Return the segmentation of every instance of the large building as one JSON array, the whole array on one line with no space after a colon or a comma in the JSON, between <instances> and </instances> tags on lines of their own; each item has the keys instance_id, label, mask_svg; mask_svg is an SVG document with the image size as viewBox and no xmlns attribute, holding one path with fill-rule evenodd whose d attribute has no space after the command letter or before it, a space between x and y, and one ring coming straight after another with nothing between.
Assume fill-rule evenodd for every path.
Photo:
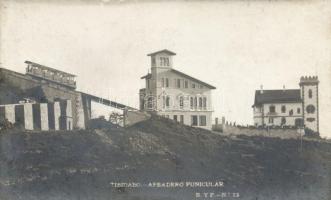
<instances>
[{"instance_id":1,"label":"large building","mask_svg":"<svg viewBox=\"0 0 331 200\"><path fill-rule=\"evenodd\" d=\"M0 68L0 127L4 120L28 130L62 130L85 129L91 117L91 110L92 102L100 103L104 105L113 107L125 111L137 110L128 106L113 101L82 92L76 90L76 86L75 75L36 63L30 61L26 61L27 66L25 74L12 71L4 68ZM3 91L5 87L8 91Z\"/></svg>"},{"instance_id":2,"label":"large building","mask_svg":"<svg viewBox=\"0 0 331 200\"><path fill-rule=\"evenodd\" d=\"M211 129L212 117L213 107L212 109L211 90L217 88L177 70L173 69L173 62L172 57L177 54L166 49L153 53L147 55L151 57L151 72L141 78L146 81L146 87L140 90L140 109L145 111L152 112L157 114L174 120L187 125L199 127L207 129Z\"/></svg>"},{"instance_id":3,"label":"large building","mask_svg":"<svg viewBox=\"0 0 331 200\"><path fill-rule=\"evenodd\" d=\"M287 90L289 89L271 90L263 90L263 88L255 91L255 99L253 107L254 113L254 122L256 127L263 126L281 126L304 127L308 128L318 133L319 131L319 114L318 91L318 85L319 83L317 75L312 77L301 77L299 85L300 85L300 89L295 89Z\"/></svg>"}]
</instances>

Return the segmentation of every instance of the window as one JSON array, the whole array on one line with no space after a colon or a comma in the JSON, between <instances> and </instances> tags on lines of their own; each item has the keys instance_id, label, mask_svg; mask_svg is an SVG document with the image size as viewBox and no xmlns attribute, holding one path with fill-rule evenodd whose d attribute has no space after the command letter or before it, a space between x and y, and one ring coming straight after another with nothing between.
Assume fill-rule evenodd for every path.
<instances>
[{"instance_id":1,"label":"window","mask_svg":"<svg viewBox=\"0 0 331 200\"><path fill-rule=\"evenodd\" d=\"M289 115L292 116L293 115L293 111L292 108L289 112Z\"/></svg>"},{"instance_id":2,"label":"window","mask_svg":"<svg viewBox=\"0 0 331 200\"><path fill-rule=\"evenodd\" d=\"M206 111L207 107L207 98L205 97L203 97L203 107Z\"/></svg>"},{"instance_id":3,"label":"window","mask_svg":"<svg viewBox=\"0 0 331 200\"><path fill-rule=\"evenodd\" d=\"M199 109L202 109L203 105L202 97L199 97Z\"/></svg>"},{"instance_id":4,"label":"window","mask_svg":"<svg viewBox=\"0 0 331 200\"><path fill-rule=\"evenodd\" d=\"M150 89L150 80L147 80L147 88Z\"/></svg>"},{"instance_id":5,"label":"window","mask_svg":"<svg viewBox=\"0 0 331 200\"><path fill-rule=\"evenodd\" d=\"M315 111L315 106L314 106L310 104L310 106L309 104L306 108L307 113L311 113L312 115Z\"/></svg>"},{"instance_id":6,"label":"window","mask_svg":"<svg viewBox=\"0 0 331 200\"><path fill-rule=\"evenodd\" d=\"M169 66L169 58L165 57L160 57L160 65L163 66Z\"/></svg>"},{"instance_id":7,"label":"window","mask_svg":"<svg viewBox=\"0 0 331 200\"><path fill-rule=\"evenodd\" d=\"M184 98L185 97L181 96L179 102L180 108L183 109L184 105Z\"/></svg>"},{"instance_id":8,"label":"window","mask_svg":"<svg viewBox=\"0 0 331 200\"><path fill-rule=\"evenodd\" d=\"M301 113L301 109L299 108L297 108L297 113L300 114Z\"/></svg>"},{"instance_id":9,"label":"window","mask_svg":"<svg viewBox=\"0 0 331 200\"><path fill-rule=\"evenodd\" d=\"M169 58L165 58L165 66L169 66Z\"/></svg>"},{"instance_id":10,"label":"window","mask_svg":"<svg viewBox=\"0 0 331 200\"><path fill-rule=\"evenodd\" d=\"M271 113L275 113L275 106L271 105L270 107L269 105L269 112Z\"/></svg>"},{"instance_id":11,"label":"window","mask_svg":"<svg viewBox=\"0 0 331 200\"><path fill-rule=\"evenodd\" d=\"M161 80L162 84L162 87L165 87L165 78L162 78L162 82Z\"/></svg>"},{"instance_id":12,"label":"window","mask_svg":"<svg viewBox=\"0 0 331 200\"><path fill-rule=\"evenodd\" d=\"M182 123L183 125L184 121L184 115L180 115L180 123Z\"/></svg>"},{"instance_id":13,"label":"window","mask_svg":"<svg viewBox=\"0 0 331 200\"><path fill-rule=\"evenodd\" d=\"M181 86L181 80L180 79L176 79L176 84L177 88L180 88Z\"/></svg>"},{"instance_id":14,"label":"window","mask_svg":"<svg viewBox=\"0 0 331 200\"><path fill-rule=\"evenodd\" d=\"M308 94L309 98L312 98L312 91L313 90L309 89Z\"/></svg>"},{"instance_id":15,"label":"window","mask_svg":"<svg viewBox=\"0 0 331 200\"><path fill-rule=\"evenodd\" d=\"M302 127L303 125L303 119L299 118L296 118L295 121L295 126L298 127Z\"/></svg>"},{"instance_id":16,"label":"window","mask_svg":"<svg viewBox=\"0 0 331 200\"><path fill-rule=\"evenodd\" d=\"M174 115L173 117L174 121L178 122L176 121L178 121L177 116L178 115Z\"/></svg>"},{"instance_id":17,"label":"window","mask_svg":"<svg viewBox=\"0 0 331 200\"><path fill-rule=\"evenodd\" d=\"M163 109L165 109L166 105L166 96L163 96Z\"/></svg>"},{"instance_id":18,"label":"window","mask_svg":"<svg viewBox=\"0 0 331 200\"><path fill-rule=\"evenodd\" d=\"M167 77L165 80L165 85L168 89L169 85L169 79Z\"/></svg>"},{"instance_id":19,"label":"window","mask_svg":"<svg viewBox=\"0 0 331 200\"><path fill-rule=\"evenodd\" d=\"M195 83L192 83L192 88L195 88L196 87Z\"/></svg>"},{"instance_id":20,"label":"window","mask_svg":"<svg viewBox=\"0 0 331 200\"><path fill-rule=\"evenodd\" d=\"M148 109L152 109L153 107L153 98L151 97L149 97L147 101L147 107Z\"/></svg>"},{"instance_id":21,"label":"window","mask_svg":"<svg viewBox=\"0 0 331 200\"><path fill-rule=\"evenodd\" d=\"M152 66L155 66L156 62L154 61L156 61L154 56L153 58L152 56Z\"/></svg>"},{"instance_id":22,"label":"window","mask_svg":"<svg viewBox=\"0 0 331 200\"><path fill-rule=\"evenodd\" d=\"M282 113L286 113L286 106L284 104L281 108Z\"/></svg>"},{"instance_id":23,"label":"window","mask_svg":"<svg viewBox=\"0 0 331 200\"><path fill-rule=\"evenodd\" d=\"M188 88L188 82L189 81L185 80L184 85L185 88Z\"/></svg>"},{"instance_id":24,"label":"window","mask_svg":"<svg viewBox=\"0 0 331 200\"><path fill-rule=\"evenodd\" d=\"M197 97L195 97L194 100L194 109L197 109Z\"/></svg>"},{"instance_id":25,"label":"window","mask_svg":"<svg viewBox=\"0 0 331 200\"><path fill-rule=\"evenodd\" d=\"M192 115L191 118L191 125L194 126L198 126L198 116L196 115Z\"/></svg>"},{"instance_id":26,"label":"window","mask_svg":"<svg viewBox=\"0 0 331 200\"><path fill-rule=\"evenodd\" d=\"M190 97L190 106L192 110L194 106L194 102L193 97Z\"/></svg>"},{"instance_id":27,"label":"window","mask_svg":"<svg viewBox=\"0 0 331 200\"><path fill-rule=\"evenodd\" d=\"M170 107L170 97L168 95L166 98L166 106L167 108Z\"/></svg>"},{"instance_id":28,"label":"window","mask_svg":"<svg viewBox=\"0 0 331 200\"><path fill-rule=\"evenodd\" d=\"M200 117L199 115L199 122L200 126L206 126L206 116L205 115L201 115Z\"/></svg>"},{"instance_id":29,"label":"window","mask_svg":"<svg viewBox=\"0 0 331 200\"><path fill-rule=\"evenodd\" d=\"M269 123L273 124L274 122L274 118L273 117L269 117Z\"/></svg>"},{"instance_id":30,"label":"window","mask_svg":"<svg viewBox=\"0 0 331 200\"><path fill-rule=\"evenodd\" d=\"M307 118L306 120L309 122L311 122L315 121L315 118Z\"/></svg>"},{"instance_id":31,"label":"window","mask_svg":"<svg viewBox=\"0 0 331 200\"><path fill-rule=\"evenodd\" d=\"M286 123L286 119L287 118L283 117L281 119L281 125L285 125Z\"/></svg>"}]
</instances>

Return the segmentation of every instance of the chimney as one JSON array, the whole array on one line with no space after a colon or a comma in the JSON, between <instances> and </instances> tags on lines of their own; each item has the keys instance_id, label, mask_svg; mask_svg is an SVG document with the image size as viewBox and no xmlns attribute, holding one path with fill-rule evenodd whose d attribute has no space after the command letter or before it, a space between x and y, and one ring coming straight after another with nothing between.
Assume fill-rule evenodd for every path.
<instances>
[{"instance_id":1,"label":"chimney","mask_svg":"<svg viewBox=\"0 0 331 200\"><path fill-rule=\"evenodd\" d=\"M261 85L260 88L260 93L263 94L263 85Z\"/></svg>"}]
</instances>

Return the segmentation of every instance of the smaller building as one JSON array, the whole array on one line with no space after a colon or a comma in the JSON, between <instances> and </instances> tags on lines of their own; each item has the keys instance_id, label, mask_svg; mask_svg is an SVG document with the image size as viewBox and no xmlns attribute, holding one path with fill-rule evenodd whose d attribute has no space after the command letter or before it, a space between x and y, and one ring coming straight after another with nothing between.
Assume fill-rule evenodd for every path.
<instances>
[{"instance_id":1,"label":"smaller building","mask_svg":"<svg viewBox=\"0 0 331 200\"><path fill-rule=\"evenodd\" d=\"M319 83L317 75L312 77L301 77L299 85L300 85L300 89L291 89L269 90L260 89L255 91L255 98L253 107L254 117L254 123L256 127L280 126L299 127L303 127L308 128L315 132L319 133L319 115L318 92L318 85Z\"/></svg>"}]
</instances>

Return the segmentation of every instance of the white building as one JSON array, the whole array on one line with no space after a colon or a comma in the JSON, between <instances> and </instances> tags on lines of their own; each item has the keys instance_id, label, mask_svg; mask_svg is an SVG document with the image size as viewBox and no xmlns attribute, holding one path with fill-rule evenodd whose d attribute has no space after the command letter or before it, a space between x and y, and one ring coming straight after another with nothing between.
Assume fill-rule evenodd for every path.
<instances>
[{"instance_id":1,"label":"white building","mask_svg":"<svg viewBox=\"0 0 331 200\"><path fill-rule=\"evenodd\" d=\"M254 122L255 126L291 126L300 127L304 126L318 133L319 131L319 115L318 92L318 85L319 83L317 75L312 77L301 77L299 85L300 85L300 89L294 89L288 90L284 89L278 90L263 90L263 89L255 91L255 101L253 106L254 112Z\"/></svg>"},{"instance_id":2,"label":"white building","mask_svg":"<svg viewBox=\"0 0 331 200\"><path fill-rule=\"evenodd\" d=\"M202 81L192 77L173 68L173 63L172 56L177 55L174 53L166 49L153 53L147 55L151 57L151 72L141 78L146 80L146 87L140 90L140 109L145 111L154 112L159 115L169 118L184 124L209 129L211 129L213 107L212 109L211 90L216 88Z\"/></svg>"}]
</instances>

